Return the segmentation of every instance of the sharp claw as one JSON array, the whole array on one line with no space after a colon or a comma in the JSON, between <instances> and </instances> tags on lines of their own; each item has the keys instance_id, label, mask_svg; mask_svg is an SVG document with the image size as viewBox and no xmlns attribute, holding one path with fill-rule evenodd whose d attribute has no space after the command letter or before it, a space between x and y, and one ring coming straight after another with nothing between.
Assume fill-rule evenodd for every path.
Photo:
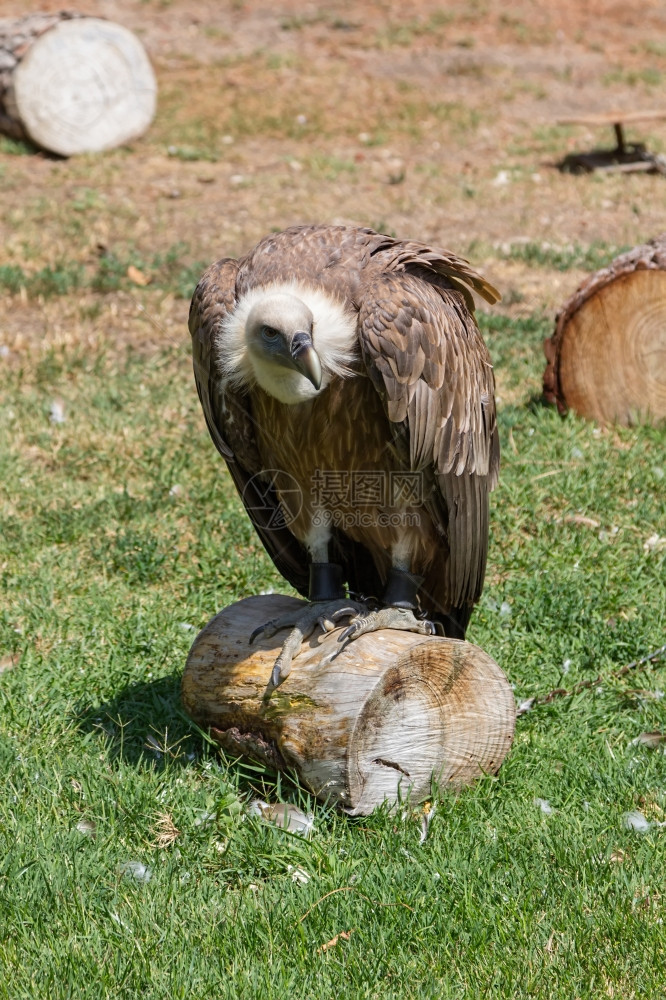
<instances>
[{"instance_id":1,"label":"sharp claw","mask_svg":"<svg viewBox=\"0 0 666 1000\"><path fill-rule=\"evenodd\" d=\"M349 639L356 631L356 625L352 624L345 628L338 638L338 642L342 643Z\"/></svg>"},{"instance_id":2,"label":"sharp claw","mask_svg":"<svg viewBox=\"0 0 666 1000\"><path fill-rule=\"evenodd\" d=\"M288 677L291 672L292 666L292 658L294 654L294 649L290 647L292 641L297 638L296 647L298 647L303 638L300 632L296 638L293 632L285 643L280 654L276 660L271 675L271 684L273 688L277 687Z\"/></svg>"},{"instance_id":3,"label":"sharp claw","mask_svg":"<svg viewBox=\"0 0 666 1000\"><path fill-rule=\"evenodd\" d=\"M337 622L340 618L345 617L353 616L357 614L357 610L352 607L347 608L343 608L336 611L331 615L333 621Z\"/></svg>"},{"instance_id":4,"label":"sharp claw","mask_svg":"<svg viewBox=\"0 0 666 1000\"><path fill-rule=\"evenodd\" d=\"M251 634L247 643L251 645L260 634L268 629L268 627L273 623L264 623L256 628Z\"/></svg>"},{"instance_id":5,"label":"sharp claw","mask_svg":"<svg viewBox=\"0 0 666 1000\"><path fill-rule=\"evenodd\" d=\"M321 661L322 666L325 666L334 661L344 650L349 643L345 643L332 651L326 658Z\"/></svg>"},{"instance_id":6,"label":"sharp claw","mask_svg":"<svg viewBox=\"0 0 666 1000\"><path fill-rule=\"evenodd\" d=\"M323 632L329 633L334 630L341 619L350 617L358 614L357 609L351 607L339 609L328 616L321 615L318 619L318 623Z\"/></svg>"}]
</instances>

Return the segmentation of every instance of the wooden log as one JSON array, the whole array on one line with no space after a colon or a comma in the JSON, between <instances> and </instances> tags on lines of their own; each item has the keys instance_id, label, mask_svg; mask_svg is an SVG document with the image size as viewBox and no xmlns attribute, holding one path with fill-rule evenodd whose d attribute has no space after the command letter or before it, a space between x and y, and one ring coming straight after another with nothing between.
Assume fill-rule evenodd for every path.
<instances>
[{"instance_id":1,"label":"wooden log","mask_svg":"<svg viewBox=\"0 0 666 1000\"><path fill-rule=\"evenodd\" d=\"M190 651L181 685L184 708L231 756L247 757L282 771L292 771L320 800L331 802L353 815L370 813L381 802L407 796L416 803L431 794L433 780L441 787L462 787L484 773L496 773L510 748L515 724L515 702L507 679L493 659L478 647L466 642L391 630L362 635L338 654L340 629L325 635L318 631L303 644L289 675L276 690L268 686L272 668L286 633L248 645L248 638L257 625L305 604L291 597L272 595L245 598L222 611L199 634Z\"/></svg>"},{"instance_id":2,"label":"wooden log","mask_svg":"<svg viewBox=\"0 0 666 1000\"><path fill-rule=\"evenodd\" d=\"M156 83L152 68L142 45L130 31L112 22L71 12L62 12L55 14L37 13L18 19L0 19L0 130L15 138L27 140L51 152L64 156L108 149L128 141L144 132L154 117L156 101Z\"/></svg>"},{"instance_id":3,"label":"wooden log","mask_svg":"<svg viewBox=\"0 0 666 1000\"><path fill-rule=\"evenodd\" d=\"M617 257L611 264L586 280L557 314L554 334L544 342L547 364L544 374L544 393L547 400L556 403L562 415L570 408L581 415L604 424L616 423L626 425L642 421L660 422L666 418L666 233Z\"/></svg>"}]
</instances>

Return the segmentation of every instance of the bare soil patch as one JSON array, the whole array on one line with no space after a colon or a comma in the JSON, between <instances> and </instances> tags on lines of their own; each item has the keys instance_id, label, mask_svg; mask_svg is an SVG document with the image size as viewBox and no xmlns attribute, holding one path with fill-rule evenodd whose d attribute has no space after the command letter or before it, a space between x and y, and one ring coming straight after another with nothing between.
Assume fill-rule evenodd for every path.
<instances>
[{"instance_id":1,"label":"bare soil patch","mask_svg":"<svg viewBox=\"0 0 666 1000\"><path fill-rule=\"evenodd\" d=\"M186 344L187 293L199 267L220 256L240 254L268 230L301 221L346 220L433 242L470 256L505 294L501 310L513 315L555 311L584 275L573 251L569 267L552 267L553 251L601 246L606 252L645 241L665 228L666 180L659 176L566 176L553 163L569 151L613 144L610 130L556 125L557 119L578 113L658 108L666 74L666 11L658 2L644 2L639 10L617 3L538 5L527 0L509 4L493 0L443 5L427 0L411 5L390 2L303 4L290 0L220 4L207 0L100 0L93 11L132 28L144 42L159 77L159 107L155 123L144 139L105 155L60 160L0 141L0 274L17 276L14 287L6 281L0 305L0 340L6 364L30 351L64 345L88 347L96 343L153 350L165 341ZM634 131L657 153L666 147L666 124L654 121ZM0 16L19 15L25 6L18 0L3 0ZM144 287L126 276L130 263L149 279ZM59 289L37 279L44 271L62 276ZM60 0L44 0L43 8L59 9Z\"/></svg>"}]
</instances>

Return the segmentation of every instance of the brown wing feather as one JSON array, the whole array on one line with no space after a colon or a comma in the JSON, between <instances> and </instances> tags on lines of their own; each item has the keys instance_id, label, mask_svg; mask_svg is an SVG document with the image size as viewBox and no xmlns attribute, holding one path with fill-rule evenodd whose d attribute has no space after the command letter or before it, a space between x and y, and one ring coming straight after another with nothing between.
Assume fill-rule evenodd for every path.
<instances>
[{"instance_id":1,"label":"brown wing feather","mask_svg":"<svg viewBox=\"0 0 666 1000\"><path fill-rule=\"evenodd\" d=\"M265 548L279 571L298 591L307 596L308 584L308 561L305 549L283 523L279 501L269 481L261 481L262 465L257 448L250 400L246 394L228 391L217 375L213 350L214 338L224 317L237 304L235 287L240 263L231 259L222 259L208 268L196 288L190 308L189 325L192 341L195 381L209 431L218 450L225 460L239 493Z\"/></svg>"},{"instance_id":2,"label":"brown wing feather","mask_svg":"<svg viewBox=\"0 0 666 1000\"><path fill-rule=\"evenodd\" d=\"M235 283L238 270L238 261L227 258L218 261L208 268L197 285L190 305L188 325L192 339L192 351L195 382L209 432L217 448L225 459L232 459L234 452L224 437L223 420L219 408L219 398L216 386L213 346L214 332L224 318L235 306Z\"/></svg>"},{"instance_id":3,"label":"brown wing feather","mask_svg":"<svg viewBox=\"0 0 666 1000\"><path fill-rule=\"evenodd\" d=\"M420 242L401 240L361 227L310 224L291 227L281 232L267 235L242 259L238 279L238 290L241 295L251 287L276 281L298 279L327 290L340 299L357 303L361 286L368 275L388 271L405 271L423 276L427 281L461 291L469 309L473 312L474 304L470 288L491 303L498 301L500 296L496 289L472 268L466 260L446 251L432 248Z\"/></svg>"},{"instance_id":4,"label":"brown wing feather","mask_svg":"<svg viewBox=\"0 0 666 1000\"><path fill-rule=\"evenodd\" d=\"M433 285L414 274L395 271L377 275L365 288L360 313L360 340L367 371L384 400L389 419L400 427L405 436L409 467L431 476L437 487L427 506L442 540L442 556L424 584L437 606L447 609L468 607L481 596L488 543L488 494L498 480L499 446L495 415L494 380L488 352L473 318L459 292Z\"/></svg>"},{"instance_id":5,"label":"brown wing feather","mask_svg":"<svg viewBox=\"0 0 666 1000\"><path fill-rule=\"evenodd\" d=\"M448 251L431 248L425 244L415 241L403 241L388 237L383 237L383 243L373 251L373 257L377 260L382 260L385 270L406 271L421 277L432 284L455 289L462 293L469 311L474 312L474 300L469 288L492 304L500 300L500 293L484 278L472 269L468 261Z\"/></svg>"}]
</instances>

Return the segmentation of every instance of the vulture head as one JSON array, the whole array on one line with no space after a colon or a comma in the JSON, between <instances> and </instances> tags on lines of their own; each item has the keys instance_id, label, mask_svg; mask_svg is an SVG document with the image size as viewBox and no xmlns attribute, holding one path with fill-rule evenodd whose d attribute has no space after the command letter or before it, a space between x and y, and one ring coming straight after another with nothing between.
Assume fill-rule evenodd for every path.
<instances>
[{"instance_id":1,"label":"vulture head","mask_svg":"<svg viewBox=\"0 0 666 1000\"><path fill-rule=\"evenodd\" d=\"M284 398L285 393L291 397L295 393L301 400L319 390L322 382L322 371L321 362L313 343L314 316L308 306L296 296L286 293L267 294L253 305L248 314L245 326L245 338L249 360L258 383L269 393L284 402L292 401Z\"/></svg>"},{"instance_id":2,"label":"vulture head","mask_svg":"<svg viewBox=\"0 0 666 1000\"><path fill-rule=\"evenodd\" d=\"M282 403L295 404L309 400L326 389L333 376L348 377L358 359L357 317L341 303L320 290L294 283L254 288L244 294L224 320L216 348L218 369L224 381L232 388L243 391L255 384Z\"/></svg>"}]
</instances>

